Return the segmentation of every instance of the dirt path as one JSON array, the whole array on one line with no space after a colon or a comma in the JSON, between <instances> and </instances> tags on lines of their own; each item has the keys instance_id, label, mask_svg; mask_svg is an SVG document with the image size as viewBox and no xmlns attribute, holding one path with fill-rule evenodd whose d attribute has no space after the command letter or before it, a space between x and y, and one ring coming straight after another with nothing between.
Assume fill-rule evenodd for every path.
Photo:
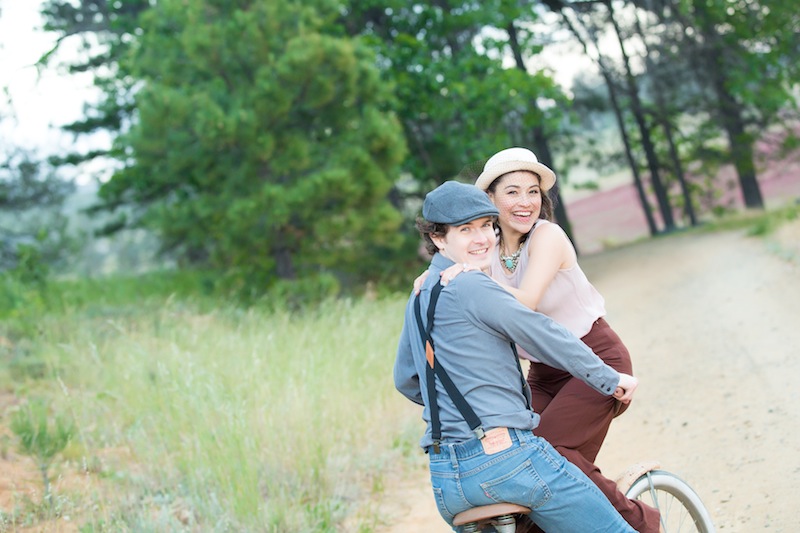
<instances>
[{"instance_id":1,"label":"dirt path","mask_svg":"<svg viewBox=\"0 0 800 533\"><path fill-rule=\"evenodd\" d=\"M583 258L581 265L607 300L608 319L633 353L635 371L642 381L635 401L625 415L615 421L597 463L612 478L634 460L653 457L692 485L706 502L720 532L748 531L793 532L798 528L800 481L800 263L800 220L782 230L783 247L793 249L796 261L790 262L770 251L770 242L746 236L742 231L695 235L685 234L651 241ZM424 465L387 491L383 510L392 525L378 530L385 533L449 531L435 509Z\"/></svg>"}]
</instances>

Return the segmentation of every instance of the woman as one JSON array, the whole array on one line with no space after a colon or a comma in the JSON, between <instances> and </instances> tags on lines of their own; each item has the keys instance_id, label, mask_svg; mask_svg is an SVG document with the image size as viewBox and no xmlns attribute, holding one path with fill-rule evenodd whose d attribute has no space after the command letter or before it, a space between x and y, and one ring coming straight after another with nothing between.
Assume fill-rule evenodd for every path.
<instances>
[{"instance_id":1,"label":"woman","mask_svg":"<svg viewBox=\"0 0 800 533\"><path fill-rule=\"evenodd\" d=\"M497 223L499 236L490 275L530 308L549 316L576 335L607 364L620 372L632 373L630 354L620 339L603 318L606 313L603 298L588 280L578 264L576 251L559 225L551 223L552 205L547 193L557 180L553 171L539 162L532 151L522 148L509 148L494 155L487 162L475 185L486 192L500 213ZM535 433L551 442L556 449L591 478L631 526L639 532L659 532L659 511L636 501L629 500L617 490L614 482L604 477L594 462L613 418L623 412L628 406L610 397L603 397L566 372L547 366L520 350L520 355L531 361L527 380L532 390L532 408L542 416ZM464 265L455 265L442 274L444 285L464 269Z\"/></svg>"}]
</instances>

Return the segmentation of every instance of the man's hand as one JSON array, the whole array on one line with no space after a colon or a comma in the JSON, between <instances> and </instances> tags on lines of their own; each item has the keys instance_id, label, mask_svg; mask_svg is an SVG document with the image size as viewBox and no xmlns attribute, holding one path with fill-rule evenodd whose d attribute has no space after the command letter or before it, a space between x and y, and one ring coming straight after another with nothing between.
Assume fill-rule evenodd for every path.
<instances>
[{"instance_id":1,"label":"man's hand","mask_svg":"<svg viewBox=\"0 0 800 533\"><path fill-rule=\"evenodd\" d=\"M634 393L639 383L637 378L628 374L620 373L620 379L617 387L613 395L618 400L626 404L630 403Z\"/></svg>"}]
</instances>

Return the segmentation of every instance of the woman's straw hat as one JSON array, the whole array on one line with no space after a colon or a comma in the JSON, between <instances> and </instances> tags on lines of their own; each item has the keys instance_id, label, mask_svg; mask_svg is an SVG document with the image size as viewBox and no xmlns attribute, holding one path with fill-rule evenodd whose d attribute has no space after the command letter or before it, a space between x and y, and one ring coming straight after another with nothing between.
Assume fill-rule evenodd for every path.
<instances>
[{"instance_id":1,"label":"woman's straw hat","mask_svg":"<svg viewBox=\"0 0 800 533\"><path fill-rule=\"evenodd\" d=\"M501 151L492 156L486 163L482 172L475 182L475 186L485 191L499 177L510 172L521 170L531 171L540 176L540 186L543 192L552 188L556 180L554 172L547 166L539 162L535 154L530 150L519 147L513 147Z\"/></svg>"}]
</instances>

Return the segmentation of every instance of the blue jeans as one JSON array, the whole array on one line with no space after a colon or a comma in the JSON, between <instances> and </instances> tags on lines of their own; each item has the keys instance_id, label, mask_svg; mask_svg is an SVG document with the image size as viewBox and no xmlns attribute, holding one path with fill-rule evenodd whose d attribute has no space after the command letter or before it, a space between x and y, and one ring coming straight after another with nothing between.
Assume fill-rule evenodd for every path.
<instances>
[{"instance_id":1,"label":"blue jeans","mask_svg":"<svg viewBox=\"0 0 800 533\"><path fill-rule=\"evenodd\" d=\"M454 515L472 507L504 502L522 505L531 508L530 518L548 533L608 533L635 532L625 521L588 477L556 451L548 442L529 431L509 429L512 441L512 447L495 454L486 455L478 438L455 444L440 444L440 453L434 453L433 447L429 447L429 460L432 486L439 513L452 527Z\"/></svg>"}]
</instances>

